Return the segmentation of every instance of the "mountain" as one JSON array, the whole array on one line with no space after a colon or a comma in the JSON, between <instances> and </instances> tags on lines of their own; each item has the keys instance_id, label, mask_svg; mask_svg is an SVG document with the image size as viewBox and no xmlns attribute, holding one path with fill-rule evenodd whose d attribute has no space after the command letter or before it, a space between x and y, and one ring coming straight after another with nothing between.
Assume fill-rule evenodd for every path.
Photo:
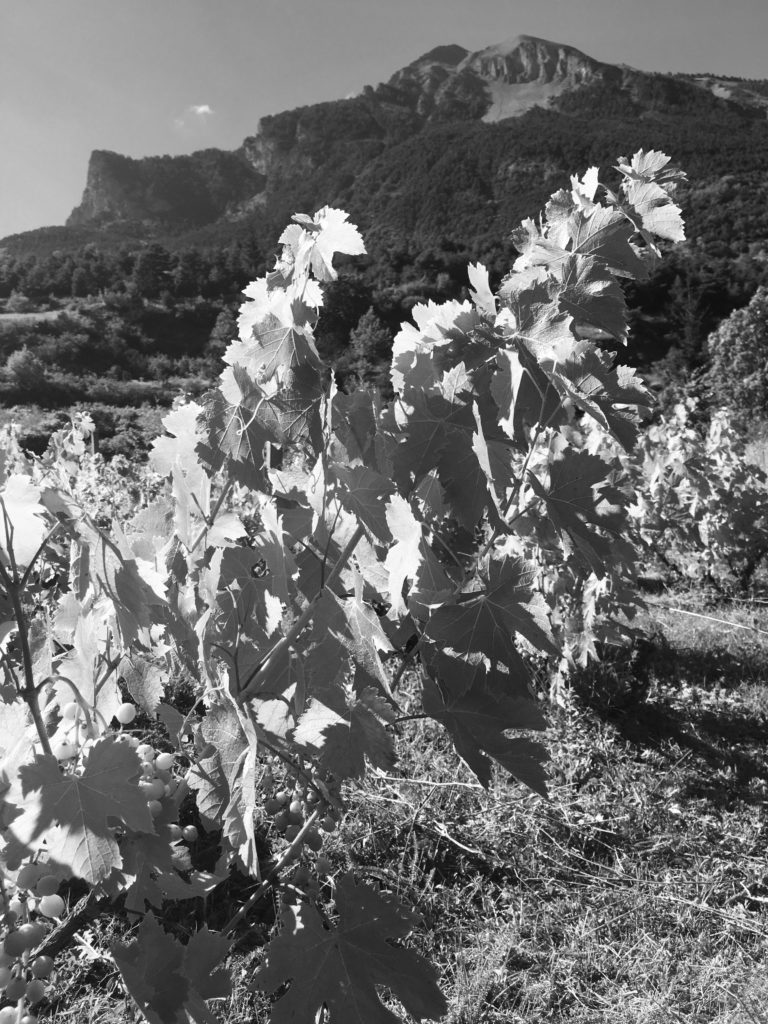
<instances>
[{"instance_id":1,"label":"mountain","mask_svg":"<svg viewBox=\"0 0 768 1024\"><path fill-rule=\"evenodd\" d=\"M683 153L672 131L670 150L680 164L700 144L704 145L712 122L732 121L740 128L754 121L766 128L767 85L711 76L658 75L595 60L574 47L522 35L472 53L457 45L439 46L393 74L390 80L348 99L315 104L261 118L256 131L234 153L210 149L184 156L134 159L101 150L92 153L84 195L66 223L78 245L90 230L95 241L120 236L171 236L204 228L248 221L267 241L293 211L337 202L365 213L373 207L383 227L420 231L419 218L407 213L414 199L403 192L403 163L425 163L421 154L443 144L452 148L439 162L453 161L450 180L466 176L455 169L462 166L478 180L466 191L458 180L458 200L464 221L468 200L508 205L499 193L522 176L530 183L559 185L563 173L577 168L548 152L548 139L539 137L540 151L530 145L531 128L541 134L541 123L525 115L546 110L561 117L546 130L554 137L570 133L565 119L591 119L589 138L594 141L608 121L623 120L634 132L618 145L649 148L648 135L659 136L670 122L685 121L683 136L696 135L685 140ZM19 252L32 232L6 239L1 244ZM473 154L478 143L492 163L482 168ZM56 230L50 241L60 248L68 236ZM602 146L576 146L579 158L582 150L602 150ZM547 197L539 188L539 204ZM506 143L498 145L500 131Z\"/></svg>"},{"instance_id":2,"label":"mountain","mask_svg":"<svg viewBox=\"0 0 768 1024\"><path fill-rule=\"evenodd\" d=\"M353 261L359 284L340 285L333 300L339 313L335 322L328 302L324 321L340 346L368 305L390 326L397 325L415 301L462 294L468 259L483 261L497 280L515 259L510 229L541 208L570 175L598 164L608 176L616 158L642 149L663 149L688 173L690 183L680 194L689 242L675 248L647 284L627 286L627 300L636 311L632 333L638 359L647 363L672 348L700 355L709 331L768 280L768 82L709 74L658 74L596 60L574 47L528 36L517 36L474 52L457 45L440 45L358 95L265 116L236 151L205 150L187 156L135 159L99 150L92 155L83 197L66 224L12 236L0 241L0 300L20 291L37 302L48 296L87 296L137 280L135 262L143 252L142 272L155 259L152 289L170 301L198 296L224 303L234 301L243 283L262 271L291 215L330 205L345 208L364 233L369 256Z\"/></svg>"}]
</instances>

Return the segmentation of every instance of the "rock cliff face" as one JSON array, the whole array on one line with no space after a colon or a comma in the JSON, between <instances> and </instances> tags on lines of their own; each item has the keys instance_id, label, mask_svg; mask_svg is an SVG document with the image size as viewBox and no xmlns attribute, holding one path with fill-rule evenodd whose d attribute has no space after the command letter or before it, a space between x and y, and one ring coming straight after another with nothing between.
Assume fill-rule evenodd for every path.
<instances>
[{"instance_id":1,"label":"rock cliff face","mask_svg":"<svg viewBox=\"0 0 768 1024\"><path fill-rule=\"evenodd\" d=\"M107 151L94 151L90 159L86 186L80 205L74 209L67 222L67 226L137 221L183 228L206 224L226 214L228 209L247 199L263 187L263 179L241 151L230 153L210 148L187 156L135 159Z\"/></svg>"},{"instance_id":2,"label":"rock cliff face","mask_svg":"<svg viewBox=\"0 0 768 1024\"><path fill-rule=\"evenodd\" d=\"M459 66L460 70L471 70L480 77L492 81L501 81L507 84L539 83L544 84L558 83L573 88L600 80L604 80L606 76L621 77L620 71L617 67L599 62L572 47L529 36L521 35L468 55Z\"/></svg>"}]
</instances>

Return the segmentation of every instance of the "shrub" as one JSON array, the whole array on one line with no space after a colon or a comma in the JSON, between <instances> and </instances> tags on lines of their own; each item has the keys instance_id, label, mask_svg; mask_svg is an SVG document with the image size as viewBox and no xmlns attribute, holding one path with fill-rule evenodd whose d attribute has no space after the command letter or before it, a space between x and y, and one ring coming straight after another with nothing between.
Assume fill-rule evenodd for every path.
<instances>
[{"instance_id":1,"label":"shrub","mask_svg":"<svg viewBox=\"0 0 768 1024\"><path fill-rule=\"evenodd\" d=\"M710 335L707 342L710 364L706 376L707 389L715 404L728 407L743 423L768 415L768 289L761 287L746 307L735 311Z\"/></svg>"}]
</instances>

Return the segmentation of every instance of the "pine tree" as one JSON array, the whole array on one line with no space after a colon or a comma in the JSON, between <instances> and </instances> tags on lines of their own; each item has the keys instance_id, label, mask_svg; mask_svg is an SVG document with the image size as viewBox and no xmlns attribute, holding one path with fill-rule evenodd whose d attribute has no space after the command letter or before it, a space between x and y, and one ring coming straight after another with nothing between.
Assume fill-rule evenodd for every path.
<instances>
[{"instance_id":1,"label":"pine tree","mask_svg":"<svg viewBox=\"0 0 768 1024\"><path fill-rule=\"evenodd\" d=\"M360 319L350 335L350 351L348 363L349 370L359 381L381 387L386 385L386 373L389 363L392 341L392 334L376 313L373 307L369 307Z\"/></svg>"}]
</instances>

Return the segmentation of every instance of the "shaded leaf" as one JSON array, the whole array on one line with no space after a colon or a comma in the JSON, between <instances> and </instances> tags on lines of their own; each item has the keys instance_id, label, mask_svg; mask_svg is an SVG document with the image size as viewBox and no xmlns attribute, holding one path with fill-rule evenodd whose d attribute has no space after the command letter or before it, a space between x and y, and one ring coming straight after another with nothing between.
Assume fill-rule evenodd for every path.
<instances>
[{"instance_id":1,"label":"shaded leaf","mask_svg":"<svg viewBox=\"0 0 768 1024\"><path fill-rule=\"evenodd\" d=\"M440 607L431 615L424 633L436 643L450 648L463 655L475 652L483 654L492 661L503 660L514 634L518 632L542 652L557 653L547 619L546 606L541 596L532 589L533 572L531 567L520 559L506 558L490 561L485 579L486 589L475 596L472 592L462 595L463 603Z\"/></svg>"},{"instance_id":2,"label":"shaded leaf","mask_svg":"<svg viewBox=\"0 0 768 1024\"><path fill-rule=\"evenodd\" d=\"M393 740L382 723L394 721L395 715L390 705L372 688L368 688L358 695L331 683L313 695L293 734L293 742L316 752L322 764L340 778L361 778L365 773L366 758L377 767L388 769L393 766L395 759Z\"/></svg>"},{"instance_id":3,"label":"shaded leaf","mask_svg":"<svg viewBox=\"0 0 768 1024\"><path fill-rule=\"evenodd\" d=\"M151 912L145 916L133 942L129 944L114 943L110 950L130 994L150 1024L188 1024L189 1017L198 1024L216 1024L216 1019L204 1003L206 998L225 997L231 993L230 975L220 967L231 943L223 936L204 928L197 932L185 947L159 926Z\"/></svg>"},{"instance_id":4,"label":"shaded leaf","mask_svg":"<svg viewBox=\"0 0 768 1024\"><path fill-rule=\"evenodd\" d=\"M58 861L67 865L73 874L95 885L107 878L113 868L121 866L122 860L114 833L107 823L111 820L121 821L135 831L153 833L154 827L145 797L137 785L142 772L139 760L133 749L111 737L105 737L95 743L88 755L81 775L63 775L55 758L47 755L38 756L33 763L23 767L20 772L22 792L27 799L22 816L11 824L12 843L26 846L56 826L55 848Z\"/></svg>"},{"instance_id":5,"label":"shaded leaf","mask_svg":"<svg viewBox=\"0 0 768 1024\"><path fill-rule=\"evenodd\" d=\"M356 885L351 875L345 874L337 881L335 895L339 919L337 927L326 928L316 910L308 905L283 908L281 934L268 945L264 965L257 970L252 986L269 994L291 980L290 988L274 1005L271 1016L272 1024L296 1024L314 1021L322 1008L326 1006L333 1024L399 1024L399 1018L381 1003L377 990L378 985L389 989L416 1020L439 1018L447 1011L447 1004L436 983L436 972L418 953L390 945L387 939L403 939L419 920L393 896L381 894L366 885Z\"/></svg>"},{"instance_id":6,"label":"shaded leaf","mask_svg":"<svg viewBox=\"0 0 768 1024\"><path fill-rule=\"evenodd\" d=\"M506 730L541 728L541 715L533 701L519 698L498 696L484 690L476 682L466 694L444 697L438 684L426 677L423 681L423 707L426 714L443 724L451 736L457 752L483 785L489 787L491 780L491 758L497 761L518 780L539 794L546 796L546 777L543 766L547 757L546 749L540 744L523 737L510 738L505 735Z\"/></svg>"}]
</instances>

